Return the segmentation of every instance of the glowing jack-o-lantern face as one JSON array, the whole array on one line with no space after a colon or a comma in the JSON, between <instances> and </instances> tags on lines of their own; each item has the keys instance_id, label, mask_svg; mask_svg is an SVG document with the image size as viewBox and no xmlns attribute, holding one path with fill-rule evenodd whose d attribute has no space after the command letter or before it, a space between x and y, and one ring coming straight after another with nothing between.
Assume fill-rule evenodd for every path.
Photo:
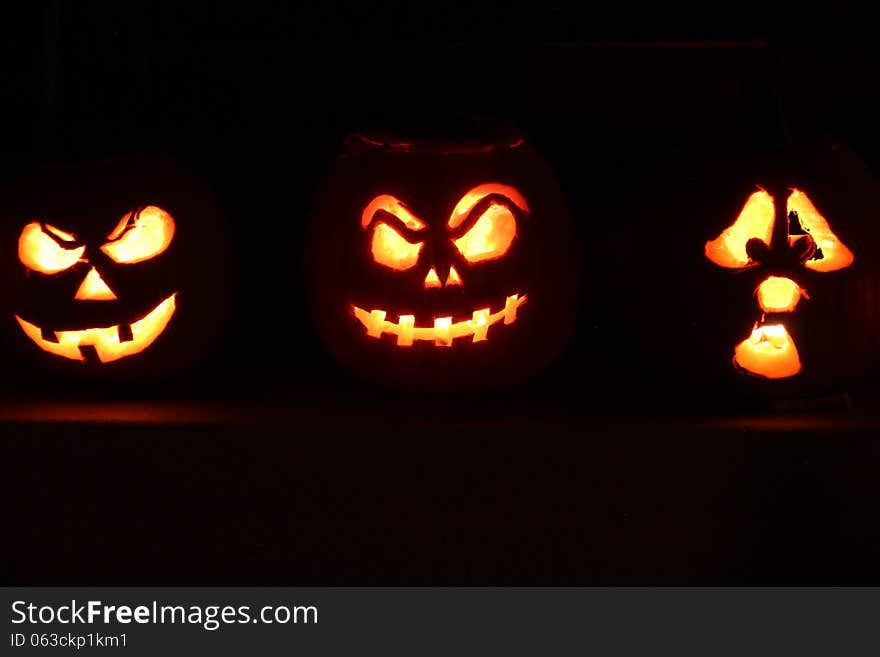
<instances>
[{"instance_id":1,"label":"glowing jack-o-lantern face","mask_svg":"<svg viewBox=\"0 0 880 657\"><path fill-rule=\"evenodd\" d=\"M233 268L224 216L206 179L175 158L157 153L136 153L125 155L51 162L28 169L0 191L0 274L0 339L8 348L6 366L22 391L32 387L34 395L44 395L54 388L60 396L69 395L74 388L90 394L124 394L125 387L198 374L195 365L212 355L227 326L226 311Z\"/></svg>"},{"instance_id":2,"label":"glowing jack-o-lantern face","mask_svg":"<svg viewBox=\"0 0 880 657\"><path fill-rule=\"evenodd\" d=\"M786 327L785 314L794 312L801 300L810 299L802 281L808 272L823 274L850 267L854 260L854 255L832 230L827 220L815 207L805 192L791 188L786 195L774 196L761 188L750 195L735 222L714 239L706 243L704 253L709 260L722 267L739 270L754 270L760 273L760 280L754 292L760 314L750 325L748 336L734 348L733 362L740 371L751 375L773 379L793 377L803 369L794 339Z\"/></svg>"},{"instance_id":3,"label":"glowing jack-o-lantern face","mask_svg":"<svg viewBox=\"0 0 880 657\"><path fill-rule=\"evenodd\" d=\"M528 299L523 290L508 290L495 306L468 308L465 289L471 283L470 274L480 277L480 269L507 255L517 237L517 217L522 219L530 213L524 197L513 187L497 183L483 183L467 191L451 211L446 221L429 222L420 218L400 199L388 194L376 196L363 210L360 223L368 235L371 258L377 266L396 272L410 288L422 288L424 294L440 301L429 315L420 318L411 312L400 312L390 317L387 308L363 308L355 304L351 311L371 338L393 335L397 346L411 348L416 342L442 347L452 347L457 339L477 343L489 340L492 327L497 324L509 325L516 321L518 310Z\"/></svg>"},{"instance_id":4,"label":"glowing jack-o-lantern face","mask_svg":"<svg viewBox=\"0 0 880 657\"><path fill-rule=\"evenodd\" d=\"M158 206L148 205L127 212L103 234L79 235L75 226L56 226L39 219L28 222L21 231L18 242L18 256L28 275L33 295L22 297L22 307L14 316L26 335L44 351L68 359L97 363L106 363L142 352L162 334L175 312L177 294L173 291L156 300L127 299L118 290L126 287L131 273L122 270L143 267L167 251L174 237L175 223L172 215Z\"/></svg>"},{"instance_id":5,"label":"glowing jack-o-lantern face","mask_svg":"<svg viewBox=\"0 0 880 657\"><path fill-rule=\"evenodd\" d=\"M507 385L537 373L559 352L572 332L574 289L569 217L553 171L518 131L452 117L438 117L436 121L350 134L321 185L311 222L306 260L312 317L322 341L340 364L362 377L401 389L451 391Z\"/></svg>"}]
</instances>

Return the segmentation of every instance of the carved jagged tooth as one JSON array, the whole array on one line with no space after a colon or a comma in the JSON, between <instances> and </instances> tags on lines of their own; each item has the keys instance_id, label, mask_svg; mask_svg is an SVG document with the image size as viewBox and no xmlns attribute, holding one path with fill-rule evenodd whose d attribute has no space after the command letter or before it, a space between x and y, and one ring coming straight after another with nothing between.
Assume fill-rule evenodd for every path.
<instances>
[{"instance_id":1,"label":"carved jagged tooth","mask_svg":"<svg viewBox=\"0 0 880 657\"><path fill-rule=\"evenodd\" d=\"M88 344L90 345L80 345L79 348L83 361L88 364L96 364L102 362L98 353L97 349L94 345Z\"/></svg>"},{"instance_id":2,"label":"carved jagged tooth","mask_svg":"<svg viewBox=\"0 0 880 657\"><path fill-rule=\"evenodd\" d=\"M451 330L452 317L441 317L434 320L434 329L435 345L438 346L451 347L453 339L451 335Z\"/></svg>"},{"instance_id":3,"label":"carved jagged tooth","mask_svg":"<svg viewBox=\"0 0 880 657\"><path fill-rule=\"evenodd\" d=\"M518 294L515 294L507 297L504 309L504 324L510 324L516 321L518 304Z\"/></svg>"},{"instance_id":4,"label":"carved jagged tooth","mask_svg":"<svg viewBox=\"0 0 880 657\"><path fill-rule=\"evenodd\" d=\"M45 328L41 328L41 338L48 342L55 343L55 344L59 343L59 339L56 332Z\"/></svg>"},{"instance_id":5,"label":"carved jagged tooth","mask_svg":"<svg viewBox=\"0 0 880 657\"><path fill-rule=\"evenodd\" d=\"M412 346L413 342L413 334L415 319L413 315L400 315L398 321L398 331L397 344L400 346Z\"/></svg>"},{"instance_id":6,"label":"carved jagged tooth","mask_svg":"<svg viewBox=\"0 0 880 657\"><path fill-rule=\"evenodd\" d=\"M132 329L130 324L120 324L118 327L118 337L120 343L131 341L133 340L133 334Z\"/></svg>"},{"instance_id":7,"label":"carved jagged tooth","mask_svg":"<svg viewBox=\"0 0 880 657\"><path fill-rule=\"evenodd\" d=\"M384 323L386 315L386 311L382 310L372 310L370 314L370 324L367 328L368 335L375 338L380 338L384 331Z\"/></svg>"},{"instance_id":8,"label":"carved jagged tooth","mask_svg":"<svg viewBox=\"0 0 880 657\"><path fill-rule=\"evenodd\" d=\"M472 316L471 325L473 332L472 342L478 342L487 340L487 333L489 326L488 318L491 312L490 308L484 308L473 312Z\"/></svg>"}]
</instances>

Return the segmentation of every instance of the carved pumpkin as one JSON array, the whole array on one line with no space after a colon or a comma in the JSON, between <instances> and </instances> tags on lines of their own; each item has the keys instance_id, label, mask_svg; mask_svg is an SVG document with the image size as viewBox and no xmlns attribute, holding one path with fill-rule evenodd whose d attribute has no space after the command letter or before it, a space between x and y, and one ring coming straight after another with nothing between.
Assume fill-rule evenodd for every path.
<instances>
[{"instance_id":1,"label":"carved pumpkin","mask_svg":"<svg viewBox=\"0 0 880 657\"><path fill-rule=\"evenodd\" d=\"M67 232L43 220L30 221L22 230L18 243L18 258L28 272L16 319L25 334L44 351L65 358L91 363L105 363L140 353L147 348L162 334L175 313L177 292L170 281L159 287L157 300L150 299L148 308L129 311L105 279L121 286L125 285L124 267L158 258L172 244L175 228L173 216L161 208L151 205L126 211L114 229L102 237Z\"/></svg>"},{"instance_id":2,"label":"carved pumpkin","mask_svg":"<svg viewBox=\"0 0 880 657\"><path fill-rule=\"evenodd\" d=\"M815 137L781 150L763 150L752 153L720 151L701 177L694 174L691 188L674 190L679 206L663 210L680 222L682 238L664 243L667 268L664 276L677 295L656 295L643 303L645 339L663 356L658 372L676 368L677 380L694 390L728 400L804 399L856 390L867 385L880 360L880 190L871 172L854 152L839 143ZM671 318L667 321L648 321L659 316ZM687 199L686 211L679 203Z\"/></svg>"},{"instance_id":3,"label":"carved pumpkin","mask_svg":"<svg viewBox=\"0 0 880 657\"><path fill-rule=\"evenodd\" d=\"M321 335L340 362L369 379L397 385L445 389L480 387L521 378L537 370L562 347L570 331L572 298L567 216L555 181L541 158L516 133L456 140L446 137L408 138L374 132L351 135L328 176L314 216L309 258L313 312Z\"/></svg>"},{"instance_id":4,"label":"carved pumpkin","mask_svg":"<svg viewBox=\"0 0 880 657\"><path fill-rule=\"evenodd\" d=\"M200 181L168 158L130 157L123 159L80 162L39 168L16 182L4 197L4 267L9 282L4 299L4 314L13 326L6 326L24 362L36 357L78 373L118 373L132 366L138 372L174 370L209 344L220 309L219 296L209 290L211 276L199 271L196 259L200 253L216 258L213 278L223 286L225 260L220 231L210 225L217 220ZM164 353L151 354L162 344Z\"/></svg>"},{"instance_id":5,"label":"carved pumpkin","mask_svg":"<svg viewBox=\"0 0 880 657\"><path fill-rule=\"evenodd\" d=\"M853 252L836 236L825 218L812 203L807 194L797 188L787 189L774 189L775 197L762 188L751 194L735 222L714 239L706 243L705 254L709 260L723 267L740 270L755 269L761 280L754 291L759 312L747 337L734 348L733 362L744 373L772 379L785 378L799 374L802 368L795 341L786 328L787 314L794 312L801 298L810 299L806 288L809 272L828 273L851 266L854 260Z\"/></svg>"}]
</instances>

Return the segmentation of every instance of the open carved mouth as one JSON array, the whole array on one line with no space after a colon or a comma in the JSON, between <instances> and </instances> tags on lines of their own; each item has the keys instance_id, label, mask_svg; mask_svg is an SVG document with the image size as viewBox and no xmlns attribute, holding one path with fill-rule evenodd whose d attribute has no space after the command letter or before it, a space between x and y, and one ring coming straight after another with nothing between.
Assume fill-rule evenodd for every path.
<instances>
[{"instance_id":1,"label":"open carved mouth","mask_svg":"<svg viewBox=\"0 0 880 657\"><path fill-rule=\"evenodd\" d=\"M756 324L749 337L736 346L733 361L738 368L747 373L755 376L773 379L786 378L795 375L801 371L801 364L794 341L783 324L760 325Z\"/></svg>"},{"instance_id":2,"label":"open carved mouth","mask_svg":"<svg viewBox=\"0 0 880 657\"><path fill-rule=\"evenodd\" d=\"M455 338L471 337L472 342L488 341L488 329L499 321L509 325L516 321L518 308L526 302L527 296L515 294L507 297L503 308L493 314L490 308L474 310L470 319L453 322L451 316L437 317L433 318L433 326L423 327L415 327L415 315L400 315L397 322L385 320L387 312L383 310L366 311L356 306L351 306L355 316L365 328L370 337L379 338L384 334L397 335L397 346L412 346L415 341L433 342L437 346L451 347Z\"/></svg>"},{"instance_id":3,"label":"open carved mouth","mask_svg":"<svg viewBox=\"0 0 880 657\"><path fill-rule=\"evenodd\" d=\"M25 333L43 350L67 358L85 362L94 361L105 363L138 353L149 347L165 329L176 309L174 293L158 304L155 308L142 318L129 324L120 324L107 327L76 330L54 331L43 329L22 319L16 315L17 320Z\"/></svg>"}]
</instances>

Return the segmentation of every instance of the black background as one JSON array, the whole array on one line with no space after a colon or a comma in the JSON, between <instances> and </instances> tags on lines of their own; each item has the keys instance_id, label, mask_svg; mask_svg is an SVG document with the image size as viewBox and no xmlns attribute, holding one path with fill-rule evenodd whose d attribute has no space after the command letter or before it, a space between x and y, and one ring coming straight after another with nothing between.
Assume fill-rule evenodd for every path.
<instances>
[{"instance_id":1,"label":"black background","mask_svg":"<svg viewBox=\"0 0 880 657\"><path fill-rule=\"evenodd\" d=\"M237 258L238 284L229 290L229 334L204 369L170 387L112 389L132 405L7 400L2 415L4 582L24 584L800 584L876 583L877 422L869 399L852 392L856 408L819 415L745 416L712 399L703 386L663 367L641 336L660 318L639 314L641 294L678 294L663 287L664 240L681 236L657 228L652 208L675 202L677 185L698 175L705 160L733 146L772 143L780 132L779 98L783 98L785 124L833 134L854 148L875 172L880 166L878 58L869 25L838 2L813 20L798 9L772 11L742 6L709 17L693 10L504 5L474 8L422 4L256 3L36 3L3 23L2 174L6 182L33 163L147 148L169 152L206 175L226 212ZM464 111L513 118L555 168L572 213L582 268L580 321L566 355L525 387L466 396L419 398L372 389L342 373L325 354L305 312L306 278L297 255L316 183L345 133L383 114L440 114ZM656 262L630 262L627 241L656 240ZM618 268L644 273L644 286L620 285ZM162 399L224 398L224 404L180 405ZM282 331L287 348L271 348L263 330ZM199 266L224 267L208 257ZM83 396L73 380L70 398ZM614 329L607 317L626 319Z\"/></svg>"}]
</instances>

